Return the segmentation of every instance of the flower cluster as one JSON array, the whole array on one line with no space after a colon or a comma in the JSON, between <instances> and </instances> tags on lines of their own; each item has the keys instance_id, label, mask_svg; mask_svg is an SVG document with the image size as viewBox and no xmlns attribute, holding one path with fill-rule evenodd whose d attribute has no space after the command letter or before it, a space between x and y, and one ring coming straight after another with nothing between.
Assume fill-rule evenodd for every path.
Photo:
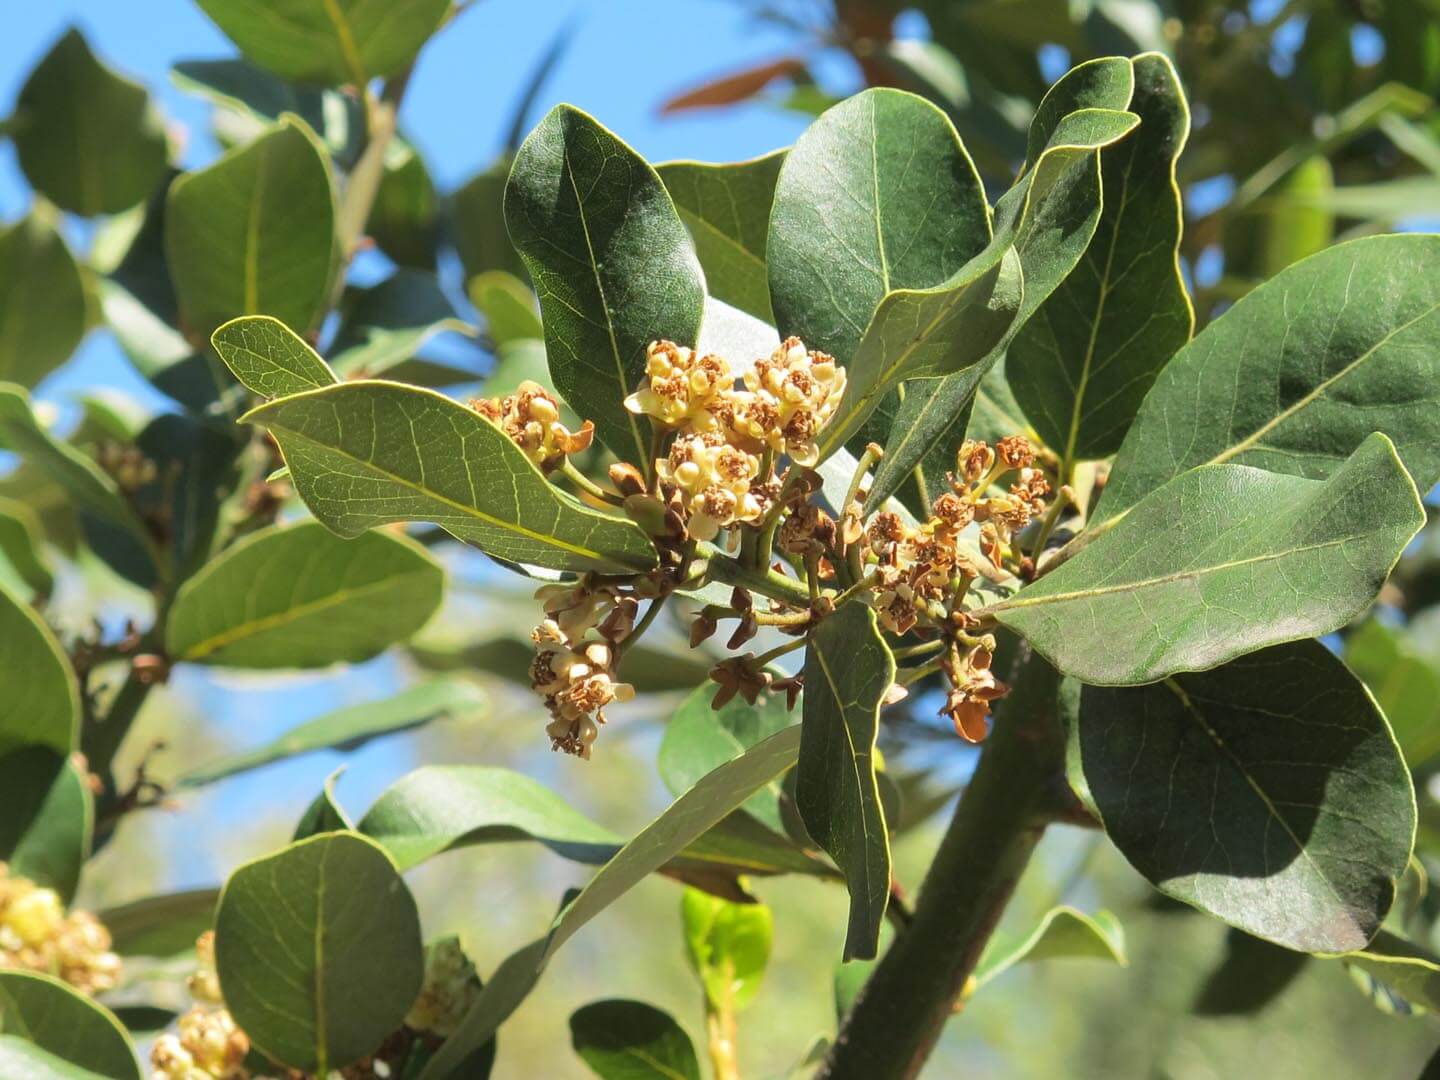
<instances>
[{"instance_id":1,"label":"flower cluster","mask_svg":"<svg viewBox=\"0 0 1440 1080\"><path fill-rule=\"evenodd\" d=\"M196 942L197 969L186 981L196 1004L180 1017L176 1032L166 1032L157 1038L151 1049L152 1080L252 1080L252 1074L244 1065L250 1050L250 1039L238 1026L224 1005L215 965L213 932L205 932Z\"/></svg>"},{"instance_id":2,"label":"flower cluster","mask_svg":"<svg viewBox=\"0 0 1440 1080\"><path fill-rule=\"evenodd\" d=\"M111 935L91 913L80 911L65 912L63 902L54 890L37 886L33 881L10 873L6 864L0 861L0 968L18 968L54 975L84 994L94 994L113 988L119 980L121 961L111 949Z\"/></svg>"},{"instance_id":3,"label":"flower cluster","mask_svg":"<svg viewBox=\"0 0 1440 1080\"><path fill-rule=\"evenodd\" d=\"M501 398L474 399L470 406L494 423L544 471L548 473L562 466L567 455L581 452L592 444L594 433L594 422L586 421L578 432L571 432L561 421L559 404L550 392L533 381L523 381L514 393Z\"/></svg>"}]
</instances>

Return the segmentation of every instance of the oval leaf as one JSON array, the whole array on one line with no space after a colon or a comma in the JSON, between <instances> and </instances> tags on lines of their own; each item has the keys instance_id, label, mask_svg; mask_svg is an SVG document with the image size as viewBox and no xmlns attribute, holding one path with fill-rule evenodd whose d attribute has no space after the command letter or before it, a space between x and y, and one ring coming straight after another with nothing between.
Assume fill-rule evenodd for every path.
<instances>
[{"instance_id":1,"label":"oval leaf","mask_svg":"<svg viewBox=\"0 0 1440 1080\"><path fill-rule=\"evenodd\" d=\"M94 822L94 796L84 776L73 760L68 760L52 784L47 795L7 859L11 872L27 878L44 887L54 889L67 906L73 898L83 866L91 853Z\"/></svg>"},{"instance_id":2,"label":"oval leaf","mask_svg":"<svg viewBox=\"0 0 1440 1080\"><path fill-rule=\"evenodd\" d=\"M773 916L769 907L760 903L734 903L693 888L686 888L682 902L682 917L688 957L704 988L712 1009L722 1015L731 1015L746 1008L757 993L770 957L773 935Z\"/></svg>"},{"instance_id":3,"label":"oval leaf","mask_svg":"<svg viewBox=\"0 0 1440 1080\"><path fill-rule=\"evenodd\" d=\"M1102 910L1090 915L1069 906L1059 906L1048 910L1028 933L1011 936L995 935L987 945L966 989L967 996L1019 963L1061 958L1096 958L1110 961L1122 967L1127 966L1124 931L1118 919L1110 912Z\"/></svg>"},{"instance_id":4,"label":"oval leaf","mask_svg":"<svg viewBox=\"0 0 1440 1080\"><path fill-rule=\"evenodd\" d=\"M608 1000L590 1004L576 1011L570 1018L572 1044L576 1052L595 1075L605 1080L700 1080L699 1064L690 1037L669 1014L642 1002L623 1000Z\"/></svg>"},{"instance_id":5,"label":"oval leaf","mask_svg":"<svg viewBox=\"0 0 1440 1080\"><path fill-rule=\"evenodd\" d=\"M121 1024L108 1010L77 992L59 980L46 975L15 970L0 970L0 1035L21 1037L61 1060L113 1080L141 1080L142 1074L133 1048Z\"/></svg>"},{"instance_id":6,"label":"oval leaf","mask_svg":"<svg viewBox=\"0 0 1440 1080\"><path fill-rule=\"evenodd\" d=\"M78 684L67 655L51 630L33 609L0 587L0 683L6 687L7 707L0 714L0 755L22 747L36 745L52 749L60 755L68 755L79 736L80 701Z\"/></svg>"},{"instance_id":7,"label":"oval leaf","mask_svg":"<svg viewBox=\"0 0 1440 1080\"><path fill-rule=\"evenodd\" d=\"M167 957L193 952L198 937L213 926L215 909L221 890L215 888L203 888L188 891L147 897L98 912L97 918L111 933L113 950L123 956L144 956Z\"/></svg>"},{"instance_id":8,"label":"oval leaf","mask_svg":"<svg viewBox=\"0 0 1440 1080\"><path fill-rule=\"evenodd\" d=\"M341 1068L370 1053L400 1024L421 989L423 951L416 903L387 855L373 841L348 833L327 833L303 841L239 868L224 886L216 915L216 962L227 1008L258 1049L285 1065L325 1075L330 1067Z\"/></svg>"},{"instance_id":9,"label":"oval leaf","mask_svg":"<svg viewBox=\"0 0 1440 1080\"><path fill-rule=\"evenodd\" d=\"M266 398L282 397L338 383L339 379L326 363L308 344L281 321L270 316L256 315L237 318L219 327L210 338L215 351L239 381L252 392Z\"/></svg>"},{"instance_id":10,"label":"oval leaf","mask_svg":"<svg viewBox=\"0 0 1440 1080\"><path fill-rule=\"evenodd\" d=\"M1408 771L1382 715L1359 681L1322 644L1306 641L1267 649L1206 672L1176 675L1160 683L1138 688L1084 688L1070 756L1109 835L1137 870L1164 892L1263 939L1300 951L1333 953L1362 948L1378 928L1395 895L1396 882L1407 866L1415 828L1415 802Z\"/></svg>"},{"instance_id":11,"label":"oval leaf","mask_svg":"<svg viewBox=\"0 0 1440 1080\"><path fill-rule=\"evenodd\" d=\"M79 267L63 239L50 225L34 214L0 230L0 264L7 268L0 280L0 323L6 330L0 338L0 379L30 388L68 359L81 342L86 328L86 297Z\"/></svg>"},{"instance_id":12,"label":"oval leaf","mask_svg":"<svg viewBox=\"0 0 1440 1080\"><path fill-rule=\"evenodd\" d=\"M655 550L636 524L591 509L557 490L507 436L477 413L437 393L386 381L351 382L284 398L255 409L242 419L266 425L277 438L301 498L321 522L343 537L355 537L372 526L401 521L430 521L490 554L512 561L560 570L645 570L656 564Z\"/></svg>"}]
</instances>

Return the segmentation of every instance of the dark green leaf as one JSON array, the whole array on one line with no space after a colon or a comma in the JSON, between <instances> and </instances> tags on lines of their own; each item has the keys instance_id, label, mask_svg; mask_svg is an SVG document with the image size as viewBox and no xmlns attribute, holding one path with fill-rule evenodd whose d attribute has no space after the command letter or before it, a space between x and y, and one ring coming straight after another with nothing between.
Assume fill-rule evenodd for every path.
<instances>
[{"instance_id":1,"label":"dark green leaf","mask_svg":"<svg viewBox=\"0 0 1440 1080\"><path fill-rule=\"evenodd\" d=\"M44 552L44 537L39 517L31 507L16 499L0 496L0 587L8 587L18 595L32 594L39 597L48 596L53 589L54 579Z\"/></svg>"},{"instance_id":2,"label":"dark green leaf","mask_svg":"<svg viewBox=\"0 0 1440 1080\"><path fill-rule=\"evenodd\" d=\"M418 630L439 607L444 587L444 569L419 545L405 537L366 531L350 541L341 539L315 521L291 526L276 526L256 532L209 563L178 592L166 626L166 649L174 660L250 668L315 667L367 659Z\"/></svg>"},{"instance_id":3,"label":"dark green leaf","mask_svg":"<svg viewBox=\"0 0 1440 1080\"><path fill-rule=\"evenodd\" d=\"M436 251L439 238L439 199L422 156L413 145L397 137L388 148L382 177L365 231L386 255L399 266L432 272L436 265Z\"/></svg>"},{"instance_id":4,"label":"dark green leaf","mask_svg":"<svg viewBox=\"0 0 1440 1080\"><path fill-rule=\"evenodd\" d=\"M875 749L880 706L894 678L895 662L878 630L873 611L859 603L849 603L821 622L811 635L804 670L803 736L796 774L796 804L810 836L833 858L846 877L851 903L844 958L872 959L877 953L879 932L890 893L890 854L887 830L876 777Z\"/></svg>"},{"instance_id":5,"label":"dark green leaf","mask_svg":"<svg viewBox=\"0 0 1440 1080\"><path fill-rule=\"evenodd\" d=\"M0 971L0 1035L21 1037L64 1061L112 1080L141 1080L142 1073L133 1048L123 1028L109 1011L50 976L10 969Z\"/></svg>"},{"instance_id":6,"label":"dark green leaf","mask_svg":"<svg viewBox=\"0 0 1440 1080\"><path fill-rule=\"evenodd\" d=\"M487 706L487 699L474 683L458 679L439 678L410 687L387 699L343 707L306 722L265 746L217 760L184 774L176 783L188 787L205 785L294 756L329 749L351 752L380 737L406 731L438 719L473 715Z\"/></svg>"},{"instance_id":7,"label":"dark green leaf","mask_svg":"<svg viewBox=\"0 0 1440 1080\"><path fill-rule=\"evenodd\" d=\"M661 338L692 346L698 338L706 286L692 243L658 175L637 153L586 114L564 104L553 109L520 147L505 190L505 221L540 296L549 366L557 391L584 417L595 420L598 437L618 456L648 471L651 466L649 426L625 408L622 401L644 378L646 345Z\"/></svg>"},{"instance_id":8,"label":"dark green leaf","mask_svg":"<svg viewBox=\"0 0 1440 1080\"><path fill-rule=\"evenodd\" d=\"M512 161L510 155L504 155L487 168L478 173L452 194L450 207L455 244L467 278L492 270L502 270L521 276L526 274L524 263L509 238L503 208L505 188Z\"/></svg>"},{"instance_id":9,"label":"dark green leaf","mask_svg":"<svg viewBox=\"0 0 1440 1080\"><path fill-rule=\"evenodd\" d=\"M1415 828L1415 803L1408 772L1382 715L1357 679L1322 645L1309 641L1277 646L1205 672L1176 675L1162 682L1135 688L1084 688L1070 756L1109 835L1134 866L1161 890L1263 939L1297 950L1333 953L1362 948L1380 926L1408 860Z\"/></svg>"},{"instance_id":10,"label":"dark green leaf","mask_svg":"<svg viewBox=\"0 0 1440 1080\"><path fill-rule=\"evenodd\" d=\"M1194 317L1179 269L1178 255L1182 218L1174 166L1189 133L1189 110L1171 61L1158 54L1145 54L1134 59L1135 91L1128 109L1142 118L1137 134L1101 152L1104 209L1084 258L1016 336L1007 353L1007 375L1016 397L1042 437L1067 464L1115 452L1155 376L1192 333Z\"/></svg>"},{"instance_id":11,"label":"dark green leaf","mask_svg":"<svg viewBox=\"0 0 1440 1080\"><path fill-rule=\"evenodd\" d=\"M289 115L252 142L232 150L207 168L181 176L170 188L164 222L167 263L177 291L183 325L190 333L208 336L218 325L243 314L270 314L300 332L311 330L325 307L335 263L335 195L327 156L312 131L299 119Z\"/></svg>"},{"instance_id":12,"label":"dark green leaf","mask_svg":"<svg viewBox=\"0 0 1440 1080\"><path fill-rule=\"evenodd\" d=\"M710 295L766 321L772 321L766 260L768 224L777 179L787 151L779 150L750 161L728 164L711 164L693 161L671 161L656 168L693 240Z\"/></svg>"},{"instance_id":13,"label":"dark green leaf","mask_svg":"<svg viewBox=\"0 0 1440 1080\"><path fill-rule=\"evenodd\" d=\"M337 383L339 379L321 357L300 337L282 322L270 316L243 316L224 324L215 331L211 339L214 349L236 377L247 389L265 398L283 397Z\"/></svg>"},{"instance_id":14,"label":"dark green leaf","mask_svg":"<svg viewBox=\"0 0 1440 1080\"><path fill-rule=\"evenodd\" d=\"M79 29L69 29L35 68L20 91L15 108L21 123L14 137L20 165L32 187L61 208L85 216L116 213L143 201L166 170L168 148L163 123L143 87L106 67L94 56Z\"/></svg>"},{"instance_id":15,"label":"dark green leaf","mask_svg":"<svg viewBox=\"0 0 1440 1080\"><path fill-rule=\"evenodd\" d=\"M470 280L467 291L472 302L485 318L488 336L498 348L516 341L543 339L543 327L539 316L536 299L530 288L512 274L502 270L491 270L480 273Z\"/></svg>"},{"instance_id":16,"label":"dark green leaf","mask_svg":"<svg viewBox=\"0 0 1440 1080\"><path fill-rule=\"evenodd\" d=\"M1116 516L1174 476L1199 464L1230 462L1313 478L1327 477L1375 429L1391 435L1421 491L1440 480L1440 287L1440 236L1395 235L1366 238L1338 245L1293 266L1251 292L1209 326L1169 364L1150 391L1121 449L1097 512L1097 520Z\"/></svg>"},{"instance_id":17,"label":"dark green leaf","mask_svg":"<svg viewBox=\"0 0 1440 1080\"><path fill-rule=\"evenodd\" d=\"M657 555L642 531L631 522L586 507L552 486L516 445L487 419L438 393L385 382L352 382L288 397L253 410L243 419L267 426L277 438L301 497L318 519L342 536L353 537L373 526L398 521L430 521L483 550L514 562L565 570L638 570L653 566Z\"/></svg>"},{"instance_id":18,"label":"dark green leaf","mask_svg":"<svg viewBox=\"0 0 1440 1080\"><path fill-rule=\"evenodd\" d=\"M987 945L967 987L967 995L976 991L992 980L1019 963L1062 958L1097 958L1127 967L1124 930L1118 919L1109 911L1101 910L1091 915L1068 906L1058 906L1047 911L1027 933L1015 935L996 934Z\"/></svg>"},{"instance_id":19,"label":"dark green leaf","mask_svg":"<svg viewBox=\"0 0 1440 1080\"><path fill-rule=\"evenodd\" d=\"M693 888L686 888L682 902L682 916L688 957L703 986L712 1008L724 1016L742 1010L749 1005L758 990L770 958L773 935L773 916L769 907L759 903L743 904L731 902Z\"/></svg>"},{"instance_id":20,"label":"dark green leaf","mask_svg":"<svg viewBox=\"0 0 1440 1080\"><path fill-rule=\"evenodd\" d=\"M257 1048L280 1063L324 1075L370 1053L400 1024L421 989L423 953L416 903L388 856L372 841L351 833L327 833L294 843L280 852L241 866L226 883L216 915L216 961L227 1008Z\"/></svg>"},{"instance_id":21,"label":"dark green leaf","mask_svg":"<svg viewBox=\"0 0 1440 1080\"><path fill-rule=\"evenodd\" d=\"M690 1037L669 1014L642 1002L617 999L595 1002L576 1011L570 1018L572 1044L576 1052L595 1075L605 1080L700 1080L699 1064Z\"/></svg>"},{"instance_id":22,"label":"dark green leaf","mask_svg":"<svg viewBox=\"0 0 1440 1080\"><path fill-rule=\"evenodd\" d=\"M1424 511L1391 441L1377 432L1322 482L1231 464L1193 468L1144 498L1116 525L1051 572L989 609L1001 623L1021 634L1063 672L1094 684L1125 685L1151 682L1179 671L1206 669L1263 647L1336 630L1367 608L1407 544L1424 522Z\"/></svg>"},{"instance_id":23,"label":"dark green leaf","mask_svg":"<svg viewBox=\"0 0 1440 1080\"><path fill-rule=\"evenodd\" d=\"M0 379L31 387L70 357L82 340L86 327L86 297L79 267L58 232L34 213L0 231L0 264L7 269L0 277L0 324L6 332L0 336Z\"/></svg>"},{"instance_id":24,"label":"dark green leaf","mask_svg":"<svg viewBox=\"0 0 1440 1080\"><path fill-rule=\"evenodd\" d=\"M451 10L449 0L392 0L383 4L368 0L282 0L278 3L249 0L198 0L200 8L256 63L291 81L329 85L349 83L362 87L373 77L392 75L411 60Z\"/></svg>"},{"instance_id":25,"label":"dark green leaf","mask_svg":"<svg viewBox=\"0 0 1440 1080\"><path fill-rule=\"evenodd\" d=\"M6 687L6 708L0 714L0 754L31 745L49 747L61 755L69 754L79 734L80 699L78 685L66 653L43 619L30 607L0 587L0 684Z\"/></svg>"},{"instance_id":26,"label":"dark green leaf","mask_svg":"<svg viewBox=\"0 0 1440 1080\"><path fill-rule=\"evenodd\" d=\"M203 888L183 892L146 897L129 903L100 911L96 916L112 935L112 948L122 956L144 956L167 957L193 951L197 938L213 926L215 910L220 893L218 888Z\"/></svg>"},{"instance_id":27,"label":"dark green leaf","mask_svg":"<svg viewBox=\"0 0 1440 1080\"><path fill-rule=\"evenodd\" d=\"M44 887L54 889L67 905L73 899L85 861L90 856L94 823L94 798L85 777L72 761L68 761L52 784L46 797L21 837L20 842L7 857L11 872L27 878Z\"/></svg>"},{"instance_id":28,"label":"dark green leaf","mask_svg":"<svg viewBox=\"0 0 1440 1080\"><path fill-rule=\"evenodd\" d=\"M410 358L434 336L447 330L473 335L473 329L460 320L433 273L402 269L375 286L348 289L340 304L342 320L331 350L331 365L342 378L377 376Z\"/></svg>"},{"instance_id":29,"label":"dark green leaf","mask_svg":"<svg viewBox=\"0 0 1440 1080\"><path fill-rule=\"evenodd\" d=\"M324 832L349 831L354 829L354 824L336 797L334 790L335 783L344 767L333 772L327 779L321 791L303 813L292 836L292 841L299 841Z\"/></svg>"},{"instance_id":30,"label":"dark green leaf","mask_svg":"<svg viewBox=\"0 0 1440 1080\"><path fill-rule=\"evenodd\" d=\"M551 956L575 933L619 897L670 860L740 806L752 794L793 766L798 753L800 734L798 724L767 739L703 778L620 850L558 915L548 934L512 954L497 969L458 1030L431 1061L419 1080L442 1080L454 1066L488 1041L502 1022L512 1014L536 984Z\"/></svg>"}]
</instances>

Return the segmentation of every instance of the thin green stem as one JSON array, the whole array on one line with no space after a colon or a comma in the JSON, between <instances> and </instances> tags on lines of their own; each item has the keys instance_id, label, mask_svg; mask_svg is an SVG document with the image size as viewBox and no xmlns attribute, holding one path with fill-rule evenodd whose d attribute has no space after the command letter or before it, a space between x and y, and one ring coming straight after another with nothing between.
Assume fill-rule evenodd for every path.
<instances>
[{"instance_id":1,"label":"thin green stem","mask_svg":"<svg viewBox=\"0 0 1440 1080\"><path fill-rule=\"evenodd\" d=\"M944 658L944 656L933 658L918 666L897 670L895 681L898 685L907 686L939 670Z\"/></svg>"},{"instance_id":2,"label":"thin green stem","mask_svg":"<svg viewBox=\"0 0 1440 1080\"><path fill-rule=\"evenodd\" d=\"M837 609L857 596L862 592L872 588L879 582L879 574L878 570L859 578L850 586L833 598L833 604Z\"/></svg>"},{"instance_id":3,"label":"thin green stem","mask_svg":"<svg viewBox=\"0 0 1440 1080\"><path fill-rule=\"evenodd\" d=\"M622 505L623 501L615 494L607 491L583 475L567 456L560 469L560 473L580 490L610 505Z\"/></svg>"},{"instance_id":4,"label":"thin green stem","mask_svg":"<svg viewBox=\"0 0 1440 1080\"><path fill-rule=\"evenodd\" d=\"M898 661L927 655L932 652L938 651L946 645L944 638L938 638L934 640L892 650L892 657Z\"/></svg>"},{"instance_id":5,"label":"thin green stem","mask_svg":"<svg viewBox=\"0 0 1440 1080\"><path fill-rule=\"evenodd\" d=\"M697 554L708 562L707 576L712 580L738 586L775 600L801 607L809 607L810 598L802 583L764 567L747 566L726 554L709 542L697 543Z\"/></svg>"},{"instance_id":6,"label":"thin green stem","mask_svg":"<svg viewBox=\"0 0 1440 1080\"><path fill-rule=\"evenodd\" d=\"M755 657L754 662L757 666L762 667L772 662L780 657L804 647L807 643L806 638L802 637L782 644Z\"/></svg>"}]
</instances>

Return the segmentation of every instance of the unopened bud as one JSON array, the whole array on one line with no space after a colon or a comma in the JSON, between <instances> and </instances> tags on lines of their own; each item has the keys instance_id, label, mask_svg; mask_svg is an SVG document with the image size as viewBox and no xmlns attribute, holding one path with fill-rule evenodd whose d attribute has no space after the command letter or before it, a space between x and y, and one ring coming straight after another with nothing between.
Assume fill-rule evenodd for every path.
<instances>
[{"instance_id":1,"label":"unopened bud","mask_svg":"<svg viewBox=\"0 0 1440 1080\"><path fill-rule=\"evenodd\" d=\"M621 494L627 497L644 493L646 489L644 477L640 470L628 463L621 462L613 464L609 467L608 474L612 483Z\"/></svg>"},{"instance_id":2,"label":"unopened bud","mask_svg":"<svg viewBox=\"0 0 1440 1080\"><path fill-rule=\"evenodd\" d=\"M697 647L703 642L712 636L718 629L718 625L715 619L702 611L695 619L691 626L689 640L689 644L692 649Z\"/></svg>"}]
</instances>

